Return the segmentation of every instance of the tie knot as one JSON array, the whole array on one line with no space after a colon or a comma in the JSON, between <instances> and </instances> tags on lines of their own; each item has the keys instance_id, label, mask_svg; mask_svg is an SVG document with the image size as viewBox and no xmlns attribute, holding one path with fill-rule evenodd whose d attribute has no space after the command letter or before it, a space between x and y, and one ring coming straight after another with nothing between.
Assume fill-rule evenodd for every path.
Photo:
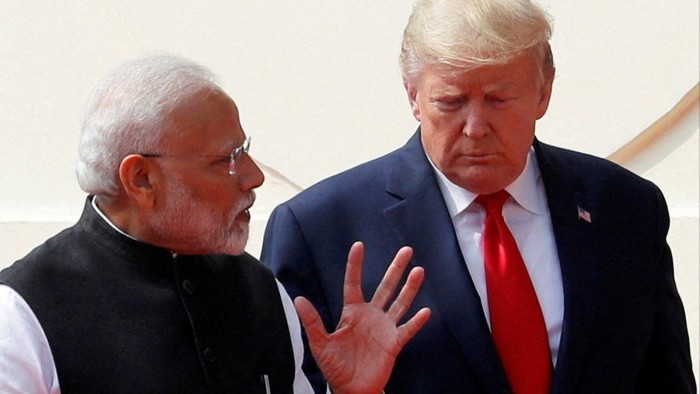
<instances>
[{"instance_id":1,"label":"tie knot","mask_svg":"<svg viewBox=\"0 0 700 394\"><path fill-rule=\"evenodd\" d=\"M480 195L476 198L476 202L483 206L489 214L494 214L492 213L500 214L504 205L506 200L510 197L509 193L504 190L502 190L495 193L484 195Z\"/></svg>"}]
</instances>

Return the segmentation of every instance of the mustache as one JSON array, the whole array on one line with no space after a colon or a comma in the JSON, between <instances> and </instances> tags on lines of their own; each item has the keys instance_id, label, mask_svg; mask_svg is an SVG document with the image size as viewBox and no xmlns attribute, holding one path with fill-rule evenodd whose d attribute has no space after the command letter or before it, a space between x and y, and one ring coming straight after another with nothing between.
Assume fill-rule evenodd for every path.
<instances>
[{"instance_id":1,"label":"mustache","mask_svg":"<svg viewBox=\"0 0 700 394\"><path fill-rule=\"evenodd\" d=\"M254 205L256 199L256 195L254 191L251 190L250 192L243 196L236 206L236 213L240 213L250 208Z\"/></svg>"}]
</instances>

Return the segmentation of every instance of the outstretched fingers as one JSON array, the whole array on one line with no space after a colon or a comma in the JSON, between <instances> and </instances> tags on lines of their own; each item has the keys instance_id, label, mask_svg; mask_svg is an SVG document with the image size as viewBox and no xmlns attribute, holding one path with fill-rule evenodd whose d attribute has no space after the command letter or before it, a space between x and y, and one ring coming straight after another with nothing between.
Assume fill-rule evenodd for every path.
<instances>
[{"instance_id":1,"label":"outstretched fingers","mask_svg":"<svg viewBox=\"0 0 700 394\"><path fill-rule=\"evenodd\" d=\"M364 299L361 288L362 263L364 252L364 246L362 242L355 242L351 247L348 255L348 259L346 269L343 293L345 305L361 303L364 303Z\"/></svg>"},{"instance_id":2,"label":"outstretched fingers","mask_svg":"<svg viewBox=\"0 0 700 394\"><path fill-rule=\"evenodd\" d=\"M387 316L394 322L397 323L406 313L412 304L421 286L425 276L424 268L420 267L415 267L410 271L405 283L396 299L390 306L387 312Z\"/></svg>"},{"instance_id":3,"label":"outstretched fingers","mask_svg":"<svg viewBox=\"0 0 700 394\"><path fill-rule=\"evenodd\" d=\"M413 254L412 248L405 246L398 251L377 288L372 299L371 304L380 309L384 310L394 295L396 289L405 269Z\"/></svg>"},{"instance_id":4,"label":"outstretched fingers","mask_svg":"<svg viewBox=\"0 0 700 394\"><path fill-rule=\"evenodd\" d=\"M431 310L428 308L422 308L408 321L404 324L398 327L397 330L398 331L397 342L399 348L403 348L418 332L427 322L431 314Z\"/></svg>"},{"instance_id":5,"label":"outstretched fingers","mask_svg":"<svg viewBox=\"0 0 700 394\"><path fill-rule=\"evenodd\" d=\"M406 344L426 323L430 315L430 310L426 308L421 309L405 323L397 327L398 322L408 311L424 279L424 269L417 267L411 270L396 297L397 289L412 255L412 249L408 247L401 248L397 253L380 283L370 303L364 301L361 284L364 247L360 241L351 246L348 256L343 291L343 310L335 332L328 334L317 311L308 300L299 296L293 301L308 337L311 352L328 381L336 392L380 392L389 377L397 355ZM379 342L385 346L375 346Z\"/></svg>"}]
</instances>

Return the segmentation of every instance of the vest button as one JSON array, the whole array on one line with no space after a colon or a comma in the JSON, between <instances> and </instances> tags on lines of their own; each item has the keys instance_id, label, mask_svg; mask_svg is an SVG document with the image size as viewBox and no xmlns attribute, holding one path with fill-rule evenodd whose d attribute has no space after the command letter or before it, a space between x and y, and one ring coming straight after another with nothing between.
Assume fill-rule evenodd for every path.
<instances>
[{"instance_id":1,"label":"vest button","mask_svg":"<svg viewBox=\"0 0 700 394\"><path fill-rule=\"evenodd\" d=\"M184 280L182 283L182 286L185 291L189 294L193 294L195 289L195 288L192 282L188 280Z\"/></svg>"},{"instance_id":2,"label":"vest button","mask_svg":"<svg viewBox=\"0 0 700 394\"><path fill-rule=\"evenodd\" d=\"M215 361L215 357L214 352L211 348L206 348L203 352L203 354L205 358L208 362L212 363Z\"/></svg>"}]
</instances>

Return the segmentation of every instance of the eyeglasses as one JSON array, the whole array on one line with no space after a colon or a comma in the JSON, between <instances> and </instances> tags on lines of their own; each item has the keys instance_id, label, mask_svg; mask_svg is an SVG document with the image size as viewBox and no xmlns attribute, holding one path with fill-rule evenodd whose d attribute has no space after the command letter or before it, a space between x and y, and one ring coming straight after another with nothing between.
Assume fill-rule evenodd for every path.
<instances>
[{"instance_id":1,"label":"eyeglasses","mask_svg":"<svg viewBox=\"0 0 700 394\"><path fill-rule=\"evenodd\" d=\"M160 154L142 153L139 155L146 157L158 158L175 157L208 157L224 159L228 159L228 175L236 175L236 163L240 158L243 153L248 153L250 148L251 138L249 135L240 146L234 148L232 152L228 155L210 155L204 154L200 155L194 154Z\"/></svg>"}]
</instances>

